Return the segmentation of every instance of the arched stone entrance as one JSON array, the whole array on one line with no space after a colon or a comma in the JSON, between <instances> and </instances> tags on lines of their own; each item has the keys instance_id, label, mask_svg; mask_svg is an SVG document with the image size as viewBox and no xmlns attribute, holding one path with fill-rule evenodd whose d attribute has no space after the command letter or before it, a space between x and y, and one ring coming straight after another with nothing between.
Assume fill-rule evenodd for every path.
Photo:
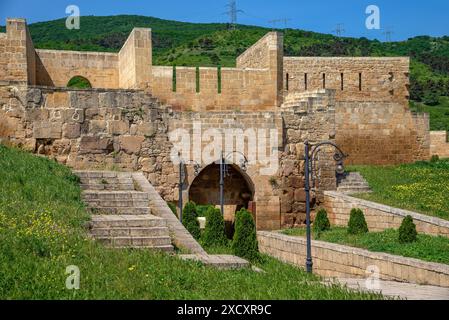
<instances>
[{"instance_id":1,"label":"arched stone entrance","mask_svg":"<svg viewBox=\"0 0 449 320\"><path fill-rule=\"evenodd\" d=\"M225 178L224 197L224 206L226 227L228 236L232 236L233 232L233 226L236 212L243 208L249 208L249 204L254 198L254 186L250 178L236 165L227 165L228 173ZM220 203L220 166L217 164L211 164L201 171L201 173L195 178L190 187L189 192L189 199L199 205L210 205L219 207Z\"/></svg>"}]
</instances>

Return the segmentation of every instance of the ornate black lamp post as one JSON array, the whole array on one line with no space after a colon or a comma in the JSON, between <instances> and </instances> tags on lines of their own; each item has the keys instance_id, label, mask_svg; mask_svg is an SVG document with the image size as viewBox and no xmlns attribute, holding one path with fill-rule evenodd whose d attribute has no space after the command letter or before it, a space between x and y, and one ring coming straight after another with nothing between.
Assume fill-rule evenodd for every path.
<instances>
[{"instance_id":1,"label":"ornate black lamp post","mask_svg":"<svg viewBox=\"0 0 449 320\"><path fill-rule=\"evenodd\" d=\"M220 163L220 205L221 213L224 217L224 179L227 174L227 166L226 162L231 155L236 154L240 154L242 157L240 164L241 169L246 172L247 170L248 159L247 158L242 152L236 151L232 151L234 152L230 152L225 158L223 151L221 154Z\"/></svg>"},{"instance_id":2,"label":"ornate black lamp post","mask_svg":"<svg viewBox=\"0 0 449 320\"><path fill-rule=\"evenodd\" d=\"M313 187L315 187L315 174L316 168L315 163L317 160L317 156L322 146L330 146L334 147L337 151L334 156L334 160L336 161L337 165L336 174L343 174L345 169L343 162L348 155L344 154L342 150L334 143L330 141L325 141L314 145L310 144L310 142L306 140L305 143L305 181L306 203L306 214L307 236L307 248L306 269L308 273L312 273L313 265L311 250L311 229L310 186L310 173L312 173Z\"/></svg>"},{"instance_id":3,"label":"ornate black lamp post","mask_svg":"<svg viewBox=\"0 0 449 320\"><path fill-rule=\"evenodd\" d=\"M180 160L179 169L180 172L179 177L179 207L180 217L179 217L182 224L183 218L183 194L184 182L186 177L185 170L185 165L188 164L193 164L194 166L194 172L195 176L198 176L200 171L201 167L197 162L192 160L186 161L185 161L179 156Z\"/></svg>"}]
</instances>

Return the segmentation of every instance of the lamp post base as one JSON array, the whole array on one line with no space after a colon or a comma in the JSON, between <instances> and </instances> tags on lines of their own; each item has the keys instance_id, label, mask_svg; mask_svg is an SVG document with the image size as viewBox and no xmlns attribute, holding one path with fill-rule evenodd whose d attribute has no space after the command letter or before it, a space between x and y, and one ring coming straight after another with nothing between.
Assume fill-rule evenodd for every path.
<instances>
[{"instance_id":1,"label":"lamp post base","mask_svg":"<svg viewBox=\"0 0 449 320\"><path fill-rule=\"evenodd\" d=\"M311 259L309 259L311 260L307 259L306 264L306 269L307 273L312 273L313 271L312 272L313 268L313 263Z\"/></svg>"}]
</instances>

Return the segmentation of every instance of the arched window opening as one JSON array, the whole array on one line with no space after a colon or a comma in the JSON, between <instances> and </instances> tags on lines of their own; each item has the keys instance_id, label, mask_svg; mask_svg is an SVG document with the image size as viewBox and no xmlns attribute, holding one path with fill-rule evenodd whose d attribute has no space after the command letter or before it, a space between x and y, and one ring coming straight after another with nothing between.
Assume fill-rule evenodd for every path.
<instances>
[{"instance_id":1,"label":"arched window opening","mask_svg":"<svg viewBox=\"0 0 449 320\"><path fill-rule=\"evenodd\" d=\"M68 89L69 88L84 89L92 88L92 86L89 80L81 76L75 76L71 78L67 84Z\"/></svg>"}]
</instances>

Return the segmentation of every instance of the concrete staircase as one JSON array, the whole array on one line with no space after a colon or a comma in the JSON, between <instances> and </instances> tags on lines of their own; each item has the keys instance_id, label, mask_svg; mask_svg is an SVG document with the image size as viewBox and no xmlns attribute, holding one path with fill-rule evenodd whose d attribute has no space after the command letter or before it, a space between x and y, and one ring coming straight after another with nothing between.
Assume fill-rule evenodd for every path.
<instances>
[{"instance_id":1,"label":"concrete staircase","mask_svg":"<svg viewBox=\"0 0 449 320\"><path fill-rule=\"evenodd\" d=\"M149 249L171 252L174 250L171 240L166 220L153 215L149 203L149 197L147 193L136 190L131 173L105 172L79 171L75 173L80 177L83 199L88 206L93 215L89 227L89 231L93 238L109 247L118 248L126 248Z\"/></svg>"},{"instance_id":2,"label":"concrete staircase","mask_svg":"<svg viewBox=\"0 0 449 320\"><path fill-rule=\"evenodd\" d=\"M349 173L345 173L342 177L338 178L337 183L337 191L346 194L368 193L372 192L372 191L367 182L360 173L356 172L351 172Z\"/></svg>"}]
</instances>

